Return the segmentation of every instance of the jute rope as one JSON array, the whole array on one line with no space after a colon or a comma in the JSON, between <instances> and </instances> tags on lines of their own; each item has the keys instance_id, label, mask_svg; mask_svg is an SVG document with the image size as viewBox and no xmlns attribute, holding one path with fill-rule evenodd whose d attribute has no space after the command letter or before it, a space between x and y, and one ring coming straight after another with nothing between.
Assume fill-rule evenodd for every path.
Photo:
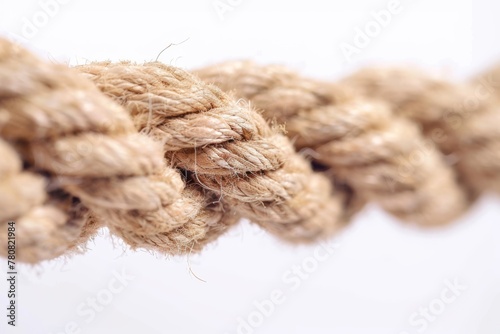
<instances>
[{"instance_id":1,"label":"jute rope","mask_svg":"<svg viewBox=\"0 0 500 334\"><path fill-rule=\"evenodd\" d=\"M366 200L375 201L397 216L420 225L439 225L450 221L463 212L480 191L494 188L486 180L498 185L498 164L482 165L479 176L466 168L473 162L447 163L434 143L425 140L417 125L425 123L403 111L403 104L369 101L371 89L361 90L356 80L337 85L307 79L280 67L262 67L246 62L230 63L198 71L202 78L215 83L236 96L230 95L182 70L156 62L139 65L131 63L93 63L73 69L44 62L10 41L0 40L0 240L7 242L7 221L16 221L18 260L34 263L70 252L81 251L86 241L103 225L132 247L149 249L173 255L198 251L217 238L241 218L246 218L285 240L292 242L312 242L329 236L345 225ZM472 149L483 143L491 150L498 146L498 130L475 116L463 120L463 135L473 141L469 148L447 145L437 145L442 152L456 154L459 162L480 151ZM445 132L454 135L453 144L462 140L461 133ZM414 161L414 155L422 149L425 157ZM497 117L492 107L482 114ZM381 93L376 98L386 100Z\"/></svg>"},{"instance_id":2,"label":"jute rope","mask_svg":"<svg viewBox=\"0 0 500 334\"><path fill-rule=\"evenodd\" d=\"M167 158L173 166L189 173L194 181L212 193L241 216L248 218L281 237L290 241L308 241L329 235L340 226L344 219L342 215L342 197L334 192L328 180L320 174L313 173L309 163L294 151L293 147L285 136L268 125L263 118L246 104L237 102L221 91L186 72L170 66L156 62L139 65L128 63L97 63L77 68L82 72L86 73L105 94L122 103L135 120L138 129L145 130L163 143Z\"/></svg>"},{"instance_id":3,"label":"jute rope","mask_svg":"<svg viewBox=\"0 0 500 334\"><path fill-rule=\"evenodd\" d=\"M165 165L161 144L138 132L126 111L105 96L90 82L73 70L63 66L42 62L25 50L5 40L0 40L0 110L1 162L0 204L2 245L7 244L7 220L15 220L17 233L17 259L29 262L34 262L55 257L82 243L95 232L96 227L105 225L133 247L141 247L177 254L194 250L215 237L236 220L236 215L226 214L223 205L195 184L186 185L179 172ZM5 255L6 247L2 247L0 251Z\"/></svg>"},{"instance_id":4,"label":"jute rope","mask_svg":"<svg viewBox=\"0 0 500 334\"><path fill-rule=\"evenodd\" d=\"M500 192L500 100L500 65L465 83L457 84L412 68L372 68L361 70L342 81L366 96L387 101L396 114L403 116L420 125L426 137L441 150L444 155L452 155L456 162L454 166L462 182L475 196L484 191Z\"/></svg>"},{"instance_id":5,"label":"jute rope","mask_svg":"<svg viewBox=\"0 0 500 334\"><path fill-rule=\"evenodd\" d=\"M232 91L239 97L248 99L270 119L286 124L287 134L301 150L307 148L322 169L326 168L338 178L351 185L359 195L376 202L401 219L428 225L438 225L451 221L463 212L468 203L469 194L457 182L454 170L446 164L433 144L424 141L416 124L394 114L389 105L379 102L370 101L345 85L337 85L301 77L295 73L280 66L262 66L246 61L225 63L198 70L197 74L205 80L216 84L224 90ZM406 86L400 82L392 82L395 87Z\"/></svg>"}]
</instances>

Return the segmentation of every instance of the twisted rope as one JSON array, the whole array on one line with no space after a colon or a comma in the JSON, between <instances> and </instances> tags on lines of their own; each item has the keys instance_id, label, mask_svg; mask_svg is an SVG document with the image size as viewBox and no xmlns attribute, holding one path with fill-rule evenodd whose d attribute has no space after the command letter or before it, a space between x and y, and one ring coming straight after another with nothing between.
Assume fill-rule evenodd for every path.
<instances>
[{"instance_id":1,"label":"twisted rope","mask_svg":"<svg viewBox=\"0 0 500 334\"><path fill-rule=\"evenodd\" d=\"M343 221L340 195L336 194L326 178L313 172L308 162L294 151L293 147L286 137L268 125L260 115L243 103L238 103L218 89L204 83L193 75L173 67L156 62L139 65L128 63L94 63L77 69L87 74L105 94L120 102L134 118L139 129L146 130L165 145L166 156L174 167L191 173L193 181L214 194L241 216L259 224L271 232L291 241L310 241L330 234L337 229Z\"/></svg>"},{"instance_id":2,"label":"twisted rope","mask_svg":"<svg viewBox=\"0 0 500 334\"><path fill-rule=\"evenodd\" d=\"M34 262L55 257L81 243L93 234L98 226L106 226L133 247L142 247L174 254L184 253L197 249L223 231L236 220L234 215L224 214L225 208L196 185L186 185L178 171L166 166L161 145L144 134L138 133L125 110L101 94L94 85L73 70L63 66L42 62L25 50L5 40L0 40L0 132L3 156L0 163L2 186L0 208L2 216L1 238L6 239L6 220L15 220L18 231L18 260ZM0 251L5 255L6 249Z\"/></svg>"},{"instance_id":3,"label":"twisted rope","mask_svg":"<svg viewBox=\"0 0 500 334\"><path fill-rule=\"evenodd\" d=\"M339 85L303 78L281 67L260 66L247 62L235 62L196 71L202 78L232 92L233 96L185 71L156 62L143 64L101 62L70 69L64 66L44 62L9 41L0 38L0 240L7 240L6 221L15 220L18 232L18 260L34 263L81 249L100 227L106 227L133 248L143 248L174 255L199 251L226 231L241 218L246 218L288 242L311 242L328 237L344 226L365 201L375 201L397 217L423 225L440 225L451 221L466 209L479 192L496 188L498 184L498 160L490 161L488 151L498 147L498 129L482 122L498 119L493 98L485 99L479 113L464 120L460 133L446 129L447 145L435 145L424 138L430 127L419 113L406 111L404 101L414 101L416 95L388 103L368 99L385 100L384 94L371 94L374 88L361 89L355 75ZM481 157L480 177L473 173L472 163L461 160ZM456 154L460 163L448 164L440 152ZM468 147L452 146L464 140ZM418 152L425 152L420 160L414 160ZM416 94L414 89L400 94ZM426 108L437 109L428 101ZM263 116L254 110L253 105L263 112ZM303 156L308 151L310 161Z\"/></svg>"},{"instance_id":4,"label":"twisted rope","mask_svg":"<svg viewBox=\"0 0 500 334\"><path fill-rule=\"evenodd\" d=\"M451 167L446 165L435 146L424 141L416 125L394 114L389 106L383 103L370 101L347 87L305 78L281 66L262 66L246 61L225 63L198 70L197 74L206 81L214 83L224 90L232 91L239 97L247 99L263 112L266 118L286 124L287 133L299 150L308 149L315 153L311 156L320 164L322 169L326 168L338 178L350 185L358 194L368 200L377 202L388 211L401 219L425 225L440 225L453 220L467 208L468 194L457 182L455 174Z\"/></svg>"},{"instance_id":5,"label":"twisted rope","mask_svg":"<svg viewBox=\"0 0 500 334\"><path fill-rule=\"evenodd\" d=\"M455 168L463 184L475 195L485 191L500 192L500 130L498 126L500 119L499 107L500 77L500 67L496 67L466 83L457 84L412 68L372 68L361 70L345 79L343 83L352 87L365 96L386 101L395 113L403 116L420 125L425 136L440 149L444 155L452 155L456 161Z\"/></svg>"}]
</instances>

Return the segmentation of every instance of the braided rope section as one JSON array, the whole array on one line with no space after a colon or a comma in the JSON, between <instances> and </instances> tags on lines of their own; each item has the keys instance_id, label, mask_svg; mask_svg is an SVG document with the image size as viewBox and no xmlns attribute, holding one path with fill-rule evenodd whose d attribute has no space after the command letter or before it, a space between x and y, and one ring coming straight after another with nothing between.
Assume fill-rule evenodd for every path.
<instances>
[{"instance_id":1,"label":"braided rope section","mask_svg":"<svg viewBox=\"0 0 500 334\"><path fill-rule=\"evenodd\" d=\"M330 235L340 227L346 219L343 210L343 194L334 191L328 179L317 173L313 173L309 163L294 151L293 147L286 137L268 125L261 116L244 103L238 103L213 85L208 85L189 73L173 67L156 62L142 65L127 63L95 63L78 67L79 71L87 74L105 94L122 103L133 117L137 126L164 143L166 154L172 165L190 174L192 180L214 194L241 216L249 219L282 238L294 242L306 242Z\"/></svg>"},{"instance_id":2,"label":"braided rope section","mask_svg":"<svg viewBox=\"0 0 500 334\"><path fill-rule=\"evenodd\" d=\"M186 185L177 171L165 165L163 148L159 143L143 134L139 134L127 112L102 94L94 85L73 70L61 65L44 63L25 50L5 40L0 40L0 151L2 158L0 162L0 186L1 238L4 245L7 228L3 225L9 220L15 220L18 231L17 258L22 261L35 262L56 257L83 242L94 233L97 227L104 225L132 246L158 250L171 254L185 253L197 249L220 234L235 221L234 215L224 214L225 208L196 185Z\"/></svg>"},{"instance_id":3,"label":"braided rope section","mask_svg":"<svg viewBox=\"0 0 500 334\"><path fill-rule=\"evenodd\" d=\"M248 61L238 61L225 63L197 70L197 74L203 79L252 102L269 119L275 119L286 126L287 133L298 149L308 149L312 153L313 158L337 177L346 182L361 196L369 200L378 202L382 207L401 219L424 225L439 225L452 221L467 208L468 195L457 182L454 171L446 165L438 151L432 144L424 141L416 125L392 113L388 105L370 101L341 86L305 78L281 66L261 66Z\"/></svg>"},{"instance_id":4,"label":"braided rope section","mask_svg":"<svg viewBox=\"0 0 500 334\"><path fill-rule=\"evenodd\" d=\"M15 150L5 140L0 140L0 218L1 222L0 239L3 246L0 255L7 257L7 241L8 235L7 222L12 220L16 221L16 232L20 237L16 243L18 259L25 262L35 263L41 260L53 258L65 253L86 240L94 231L95 224L89 220L88 211L73 198L66 194L56 191L47 192L46 189L50 179L23 167L22 160Z\"/></svg>"},{"instance_id":5,"label":"braided rope section","mask_svg":"<svg viewBox=\"0 0 500 334\"><path fill-rule=\"evenodd\" d=\"M172 255L197 252L216 239L242 218L247 218L282 239L291 242L312 242L330 236L344 226L364 201L374 201L396 216L424 226L441 225L451 221L463 212L482 191L499 191L499 89L473 90L500 69L482 75L465 85L454 85L417 74L387 75L408 84L396 84L369 72L347 78L340 85L308 79L279 66L261 66L248 62L232 62L196 71L206 82L186 71L156 62L143 64L100 62L74 68L43 62L29 52L6 40L0 39L0 241L6 245L8 220L17 222L17 260L32 263L83 250L85 243L101 227L106 227L133 248L142 248ZM463 98L476 102L458 109L455 103ZM434 138L437 129L441 131L441 142ZM6 256L6 249L0 249L0 255Z\"/></svg>"},{"instance_id":6,"label":"braided rope section","mask_svg":"<svg viewBox=\"0 0 500 334\"><path fill-rule=\"evenodd\" d=\"M383 100L390 104L395 113L403 116L420 125L426 137L446 155L451 155L456 162L456 169L462 181L475 196L485 191L500 192L500 121L499 102L500 82L500 67L493 68L467 83L456 84L448 81L441 76L428 74L415 68L396 68L369 68L361 70L344 79L341 83L351 86L365 96Z\"/></svg>"}]
</instances>

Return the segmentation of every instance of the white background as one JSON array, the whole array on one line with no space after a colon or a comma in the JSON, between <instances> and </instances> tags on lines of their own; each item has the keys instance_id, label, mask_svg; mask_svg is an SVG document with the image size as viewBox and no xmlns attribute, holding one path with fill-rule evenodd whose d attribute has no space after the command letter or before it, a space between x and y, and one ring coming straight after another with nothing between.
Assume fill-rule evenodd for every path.
<instances>
[{"instance_id":1,"label":"white background","mask_svg":"<svg viewBox=\"0 0 500 334\"><path fill-rule=\"evenodd\" d=\"M294 265L310 264L316 247L292 247L266 235L253 225L242 223L201 255L187 258L167 258L145 252L131 252L102 232L86 254L50 262L35 267L19 266L18 328L8 328L2 305L0 333L238 333L239 319L258 318L255 303L268 298L273 290L283 291L285 300L263 319L257 328L247 329L241 333L270 333L415 334L496 334L500 333L500 210L498 197L484 197L464 218L452 226L437 231L419 231L400 224L374 206L369 206L343 234L330 242L339 244L338 249L302 280L298 288L285 279ZM390 1L307 1L221 0L233 8L219 16L213 0L185 1L67 1L59 6L47 22L39 21L38 31L28 34L26 28L43 9L38 1L0 1L0 28L2 33L21 40L45 58L77 64L95 60L132 60L140 62L154 60L162 49L171 43L181 43L161 53L160 61L190 69L229 59L251 59L264 63L281 63L313 77L333 80L364 65L374 63L414 63L429 70L446 71L454 80L464 79L500 59L500 45L498 39L500 3L489 0L433 1L429 0L401 0L401 12L348 63L338 47L343 42L352 44L356 27L363 28L372 18L369 13L385 9ZM437 301L446 287L445 280L456 280L467 288L424 329L409 322L411 315ZM133 277L93 318L78 311L92 297L105 296L115 274L124 271ZM0 304L6 306L6 281L0 280ZM7 270L2 258L2 272Z\"/></svg>"}]
</instances>

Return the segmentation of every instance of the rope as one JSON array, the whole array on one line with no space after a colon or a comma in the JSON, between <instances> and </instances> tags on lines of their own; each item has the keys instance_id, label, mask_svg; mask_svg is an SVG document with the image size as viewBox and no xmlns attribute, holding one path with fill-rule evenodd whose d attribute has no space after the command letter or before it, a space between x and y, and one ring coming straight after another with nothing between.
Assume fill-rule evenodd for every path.
<instances>
[{"instance_id":1,"label":"rope","mask_svg":"<svg viewBox=\"0 0 500 334\"><path fill-rule=\"evenodd\" d=\"M197 74L205 80L216 84L224 90L232 90L238 97L248 99L270 119L286 124L287 133L299 150L307 149L313 152L312 158L319 163L321 169L327 169L334 173L335 177L349 184L359 196L378 203L389 212L404 220L425 225L440 225L451 221L467 209L471 195L458 183L455 172L444 160L433 144L425 141L416 124L398 116L390 106L379 101L372 101L358 93L359 89L350 89L348 84L337 85L301 77L288 69L278 66L262 66L246 61L225 63L198 70ZM395 91L399 87L406 87L403 80L392 82Z\"/></svg>"},{"instance_id":2,"label":"rope","mask_svg":"<svg viewBox=\"0 0 500 334\"><path fill-rule=\"evenodd\" d=\"M0 128L2 158L0 162L1 178L0 207L2 226L9 220L15 220L18 239L17 248L18 260L32 263L56 257L79 246L101 226L105 226L134 248L142 247L174 254L189 252L215 237L236 220L235 215L225 214L223 205L215 201L196 185L186 185L178 171L165 165L161 144L138 132L126 111L99 92L93 84L71 69L64 66L42 62L25 50L5 40L0 40ZM0 238L7 239L7 228L1 227ZM2 255L8 250L1 248Z\"/></svg>"},{"instance_id":3,"label":"rope","mask_svg":"<svg viewBox=\"0 0 500 334\"><path fill-rule=\"evenodd\" d=\"M212 193L240 216L250 219L284 239L292 241L307 241L331 234L342 223L341 197L335 194L327 178L318 173L313 173L309 163L294 151L293 147L286 137L268 125L262 117L247 105L235 101L214 86L208 85L190 73L156 62L139 65L128 63L97 63L78 67L79 71L87 74L105 94L120 102L134 118L139 130L151 129L150 134L164 143L165 155L174 167L189 172L192 180Z\"/></svg>"},{"instance_id":4,"label":"rope","mask_svg":"<svg viewBox=\"0 0 500 334\"><path fill-rule=\"evenodd\" d=\"M416 112L412 101L422 101L422 89L382 90L376 94L374 87L384 87L377 79L362 81L354 75L338 85L304 78L281 67L256 65L248 62L233 62L196 71L202 79L215 83L220 89L183 70L156 62L143 64L100 62L72 68L44 62L13 43L0 38L0 199L0 240L7 242L7 221L16 221L17 259L32 263L83 250L87 240L102 226L135 249L142 248L173 255L200 251L242 218L246 218L282 239L294 243L312 242L329 237L344 226L366 201L374 201L399 218L425 226L448 223L464 212L481 191L498 190L498 129L491 122L499 118L489 97L481 102L482 107L463 120L459 132L438 122L448 106L437 98L425 100L424 107L436 111L435 101L439 100L443 109L426 118ZM440 145L425 139L436 128L443 128L448 143ZM457 164L447 163L443 154L456 154ZM474 161L462 161L480 158L481 167L473 171ZM400 99L390 98L395 93Z\"/></svg>"},{"instance_id":5,"label":"rope","mask_svg":"<svg viewBox=\"0 0 500 334\"><path fill-rule=\"evenodd\" d=\"M455 169L462 183L475 195L485 191L500 192L500 127L500 115L498 111L500 86L500 65L466 83L456 84L411 68L374 68L362 70L345 79L343 83L350 85L366 96L387 101L396 114L400 115L420 125L424 134L445 155L453 154L456 161Z\"/></svg>"}]
</instances>

